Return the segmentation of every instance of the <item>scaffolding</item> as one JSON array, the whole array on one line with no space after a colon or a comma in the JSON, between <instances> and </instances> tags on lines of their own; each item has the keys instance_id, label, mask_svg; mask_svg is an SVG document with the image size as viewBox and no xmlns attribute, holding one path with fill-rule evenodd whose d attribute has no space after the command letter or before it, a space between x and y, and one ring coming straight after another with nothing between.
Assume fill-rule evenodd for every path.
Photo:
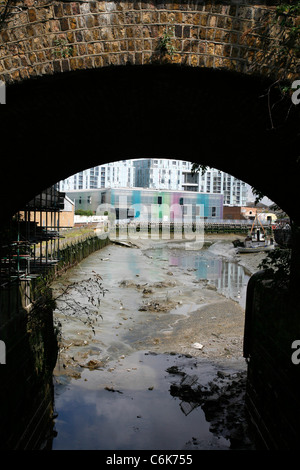
<instances>
[{"instance_id":1,"label":"scaffolding","mask_svg":"<svg viewBox=\"0 0 300 470\"><path fill-rule=\"evenodd\" d=\"M20 209L5 226L0 235L0 288L4 288L13 282L18 281L28 281L36 277L43 275L51 267L59 262L59 229L60 225L59 220L59 215L64 206L64 198L65 194L57 190L57 184L43 191Z\"/></svg>"}]
</instances>

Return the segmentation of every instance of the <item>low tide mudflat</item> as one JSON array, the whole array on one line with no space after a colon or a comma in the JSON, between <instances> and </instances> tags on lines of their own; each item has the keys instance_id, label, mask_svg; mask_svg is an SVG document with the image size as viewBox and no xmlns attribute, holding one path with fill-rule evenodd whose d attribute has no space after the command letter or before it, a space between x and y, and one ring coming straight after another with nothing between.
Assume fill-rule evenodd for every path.
<instances>
[{"instance_id":1,"label":"low tide mudflat","mask_svg":"<svg viewBox=\"0 0 300 470\"><path fill-rule=\"evenodd\" d=\"M196 244L169 243L158 241L141 241L134 247L111 245L90 256L58 280L53 287L57 295L68 284L100 275L106 291L98 310L91 312L89 323L80 312L80 305L88 306L87 297L75 291L70 294L78 307L72 312L63 308L63 303L59 302L55 317L61 326L60 354L55 371L55 407L58 415L55 424L57 435L53 442L53 449L224 449L253 447L244 414L243 399L245 388L246 366L242 351L246 286L251 272L255 271L260 260L249 257L237 258L230 236L207 237L205 249L199 250Z\"/></svg>"}]
</instances>

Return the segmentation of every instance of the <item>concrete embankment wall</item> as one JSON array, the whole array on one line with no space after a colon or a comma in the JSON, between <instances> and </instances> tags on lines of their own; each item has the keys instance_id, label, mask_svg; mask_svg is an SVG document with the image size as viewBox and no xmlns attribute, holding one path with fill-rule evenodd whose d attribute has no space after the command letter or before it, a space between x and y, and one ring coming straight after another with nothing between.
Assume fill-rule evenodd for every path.
<instances>
[{"instance_id":1,"label":"concrete embankment wall","mask_svg":"<svg viewBox=\"0 0 300 470\"><path fill-rule=\"evenodd\" d=\"M102 248L110 243L109 237L103 238L97 236L87 237L84 241L78 241L65 247L60 251L58 264L53 268L52 275L56 277L71 267L75 266L77 264L92 253Z\"/></svg>"},{"instance_id":2,"label":"concrete embankment wall","mask_svg":"<svg viewBox=\"0 0 300 470\"><path fill-rule=\"evenodd\" d=\"M57 356L57 341L53 321L53 315L54 303L52 297L52 292L48 285L50 281L95 251L100 249L109 243L109 239L101 239L96 236L66 247L61 251L59 263L47 271L47 276L25 281L17 280L8 284L0 291L0 338L5 347L5 363L0 364L0 414L1 418L0 435L0 450L26 449L33 450L40 449L43 444L50 446L52 441L44 438L53 434L53 385L52 376Z\"/></svg>"}]
</instances>

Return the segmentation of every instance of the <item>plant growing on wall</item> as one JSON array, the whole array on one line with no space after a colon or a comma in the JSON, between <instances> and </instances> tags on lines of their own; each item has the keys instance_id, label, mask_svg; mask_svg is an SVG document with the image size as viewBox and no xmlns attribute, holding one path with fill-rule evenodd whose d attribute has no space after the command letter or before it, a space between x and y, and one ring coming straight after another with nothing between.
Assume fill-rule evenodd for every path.
<instances>
[{"instance_id":1,"label":"plant growing on wall","mask_svg":"<svg viewBox=\"0 0 300 470\"><path fill-rule=\"evenodd\" d=\"M72 56L73 52L73 46L70 46L66 40L65 39L57 38L58 39L54 39L53 44L55 46L54 53L55 58L67 58Z\"/></svg>"},{"instance_id":2,"label":"plant growing on wall","mask_svg":"<svg viewBox=\"0 0 300 470\"><path fill-rule=\"evenodd\" d=\"M257 23L243 34L241 38L241 43L253 33L260 35L265 53L263 56L259 55L253 63L252 68L254 69L262 66L261 60L276 68L279 79L276 83L281 85L281 91L286 92L287 88L284 82L289 79L289 75L297 70L300 56L300 1L294 2L282 3L274 9L268 9Z\"/></svg>"},{"instance_id":3,"label":"plant growing on wall","mask_svg":"<svg viewBox=\"0 0 300 470\"><path fill-rule=\"evenodd\" d=\"M291 64L297 64L300 57L300 45L299 41L300 27L300 1L298 1L293 4L282 4L276 7L276 10L274 23L280 25L281 32L279 36L280 46L279 52L282 60L284 60L287 68Z\"/></svg>"},{"instance_id":4,"label":"plant growing on wall","mask_svg":"<svg viewBox=\"0 0 300 470\"><path fill-rule=\"evenodd\" d=\"M175 35L174 26L175 25L167 25L164 29L164 31L162 35L159 40L159 43L157 48L160 52L163 55L167 54L171 56L173 59L173 55L177 52L175 47L173 44L173 40Z\"/></svg>"}]
</instances>

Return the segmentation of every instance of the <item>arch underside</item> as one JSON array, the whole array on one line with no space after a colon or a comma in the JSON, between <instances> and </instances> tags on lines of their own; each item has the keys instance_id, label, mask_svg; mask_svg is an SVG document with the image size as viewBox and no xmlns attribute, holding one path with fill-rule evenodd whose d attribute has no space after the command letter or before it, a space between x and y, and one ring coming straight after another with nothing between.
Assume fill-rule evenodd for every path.
<instances>
[{"instance_id":1,"label":"arch underside","mask_svg":"<svg viewBox=\"0 0 300 470\"><path fill-rule=\"evenodd\" d=\"M296 205L298 199L299 111L289 100L280 102L271 109L269 105L275 103L277 95L267 95L268 88L272 83L265 78L218 70L170 65L144 66L121 66L65 73L32 79L7 87L7 105L1 107L2 150L2 177L1 190L2 206L13 212L45 188L79 171L107 162L133 158L154 157L181 159L208 165L227 172L257 188L286 211L295 221L298 217Z\"/></svg>"}]
</instances>

